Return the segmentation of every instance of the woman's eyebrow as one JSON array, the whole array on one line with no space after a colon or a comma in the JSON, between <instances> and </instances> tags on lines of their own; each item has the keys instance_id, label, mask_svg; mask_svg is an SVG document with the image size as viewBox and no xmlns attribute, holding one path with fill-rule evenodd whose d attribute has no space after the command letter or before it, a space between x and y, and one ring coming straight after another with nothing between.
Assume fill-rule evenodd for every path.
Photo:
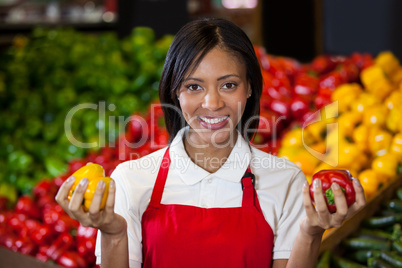
<instances>
[{"instance_id":1,"label":"woman's eyebrow","mask_svg":"<svg viewBox=\"0 0 402 268\"><path fill-rule=\"evenodd\" d=\"M204 82L204 80L197 78L191 77L187 77L189 78L184 79L184 83L185 82L189 80L192 80L202 82Z\"/></svg>"},{"instance_id":2,"label":"woman's eyebrow","mask_svg":"<svg viewBox=\"0 0 402 268\"><path fill-rule=\"evenodd\" d=\"M230 77L234 77L232 76L239 78L240 78L240 76L236 74L229 74L224 76L223 76L217 79L217 81L223 80L229 78Z\"/></svg>"},{"instance_id":3,"label":"woman's eyebrow","mask_svg":"<svg viewBox=\"0 0 402 268\"><path fill-rule=\"evenodd\" d=\"M235 77L240 78L240 76L236 74L229 74L218 78L217 81L218 81L226 79L230 77ZM184 82L190 80L198 81L200 82L204 82L204 80L199 78L189 77L185 79L184 78Z\"/></svg>"}]
</instances>

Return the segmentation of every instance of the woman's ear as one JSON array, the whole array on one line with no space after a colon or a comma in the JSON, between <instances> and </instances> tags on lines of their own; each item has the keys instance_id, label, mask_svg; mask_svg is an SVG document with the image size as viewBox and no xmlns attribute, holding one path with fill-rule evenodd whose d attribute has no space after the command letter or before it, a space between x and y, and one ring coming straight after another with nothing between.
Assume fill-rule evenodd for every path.
<instances>
[{"instance_id":1,"label":"woman's ear","mask_svg":"<svg viewBox=\"0 0 402 268\"><path fill-rule=\"evenodd\" d=\"M248 98L251 96L252 92L252 90L250 86L249 87L247 97Z\"/></svg>"}]
</instances>

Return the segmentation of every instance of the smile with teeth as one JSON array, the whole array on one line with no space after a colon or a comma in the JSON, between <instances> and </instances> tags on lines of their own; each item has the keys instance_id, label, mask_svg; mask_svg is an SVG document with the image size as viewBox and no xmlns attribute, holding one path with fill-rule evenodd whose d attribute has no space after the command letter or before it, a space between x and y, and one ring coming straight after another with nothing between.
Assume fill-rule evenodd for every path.
<instances>
[{"instance_id":1,"label":"smile with teeth","mask_svg":"<svg viewBox=\"0 0 402 268\"><path fill-rule=\"evenodd\" d=\"M208 118L199 116L200 119L205 122L209 124L216 124L221 122L227 119L230 116L226 116L217 118Z\"/></svg>"}]
</instances>

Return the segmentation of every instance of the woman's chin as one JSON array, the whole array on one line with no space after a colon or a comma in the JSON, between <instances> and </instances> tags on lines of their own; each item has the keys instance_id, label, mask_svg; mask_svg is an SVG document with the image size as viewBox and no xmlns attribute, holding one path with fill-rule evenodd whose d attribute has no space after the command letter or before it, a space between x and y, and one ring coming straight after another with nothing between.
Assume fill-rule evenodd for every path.
<instances>
[{"instance_id":1,"label":"woman's chin","mask_svg":"<svg viewBox=\"0 0 402 268\"><path fill-rule=\"evenodd\" d=\"M234 145L234 141L235 142L237 137L237 133L232 131L221 131L217 132L214 132L207 136L202 139L214 147L227 146Z\"/></svg>"}]
</instances>

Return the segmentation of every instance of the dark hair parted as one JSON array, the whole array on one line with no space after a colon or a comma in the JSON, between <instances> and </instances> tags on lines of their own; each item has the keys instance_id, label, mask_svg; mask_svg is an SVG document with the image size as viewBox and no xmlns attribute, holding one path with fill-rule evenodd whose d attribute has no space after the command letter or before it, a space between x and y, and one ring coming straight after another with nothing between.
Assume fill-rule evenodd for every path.
<instances>
[{"instance_id":1,"label":"dark hair parted","mask_svg":"<svg viewBox=\"0 0 402 268\"><path fill-rule=\"evenodd\" d=\"M187 124L182 116L179 102L177 98L177 93L186 75L190 69L194 70L209 51L218 46L230 52L232 52L245 64L247 80L251 87L252 93L248 99L246 105L243 115L237 127L241 132L243 137L250 140L253 136L258 127L258 120L260 112L260 98L262 91L262 76L260 66L252 44L250 40L240 27L231 22L224 19L214 18L206 18L192 21L183 26L175 36L167 54L159 86L159 95L165 120L166 128L170 136L171 142L179 130Z\"/></svg>"}]
</instances>

